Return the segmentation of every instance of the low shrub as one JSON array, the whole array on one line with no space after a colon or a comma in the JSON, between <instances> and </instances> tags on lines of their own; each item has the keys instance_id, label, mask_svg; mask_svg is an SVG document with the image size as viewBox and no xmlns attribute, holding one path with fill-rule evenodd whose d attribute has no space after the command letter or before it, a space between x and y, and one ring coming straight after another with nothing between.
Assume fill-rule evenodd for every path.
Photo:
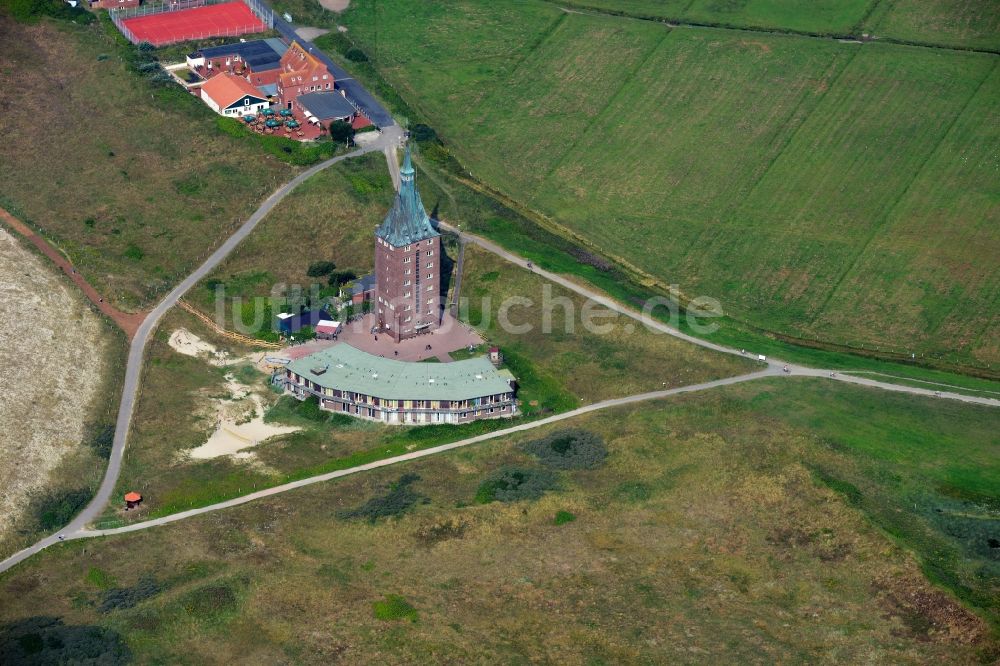
<instances>
[{"instance_id":1,"label":"low shrub","mask_svg":"<svg viewBox=\"0 0 1000 666\"><path fill-rule=\"evenodd\" d=\"M595 433L580 429L567 429L554 432L543 438L527 442L521 446L522 450L538 458L541 463L549 467L562 470L583 469L593 469L602 465L607 455L607 449L601 437Z\"/></svg>"},{"instance_id":2,"label":"low shrub","mask_svg":"<svg viewBox=\"0 0 1000 666\"><path fill-rule=\"evenodd\" d=\"M103 595L98 610L103 613L108 613L114 610L120 610L132 608L143 601L152 597L159 593L161 589L154 577L150 575L144 575L135 586L123 588L113 588L106 591Z\"/></svg>"},{"instance_id":3,"label":"low shrub","mask_svg":"<svg viewBox=\"0 0 1000 666\"><path fill-rule=\"evenodd\" d=\"M426 546L430 546L445 541L458 538L463 538L466 527L466 523L456 519L447 520L423 526L416 531L414 535L419 542Z\"/></svg>"},{"instance_id":4,"label":"low shrub","mask_svg":"<svg viewBox=\"0 0 1000 666\"><path fill-rule=\"evenodd\" d=\"M409 486L414 482L420 479L419 475L408 473L400 477L398 481L391 485L387 493L383 495L374 497L362 505L356 508L339 512L338 517L345 519L352 519L363 518L374 524L379 518L401 515L419 502L426 501L425 497L413 491Z\"/></svg>"},{"instance_id":5,"label":"low shrub","mask_svg":"<svg viewBox=\"0 0 1000 666\"><path fill-rule=\"evenodd\" d=\"M548 490L556 487L556 479L553 473L547 470L531 468L509 467L503 467L490 474L479 486L475 499L477 503L486 504L494 501L509 502L538 499Z\"/></svg>"},{"instance_id":6,"label":"low shrub","mask_svg":"<svg viewBox=\"0 0 1000 666\"><path fill-rule=\"evenodd\" d=\"M636 481L628 481L620 484L616 487L613 494L615 498L621 501L632 503L648 500L652 495L652 491L648 485L644 483Z\"/></svg>"},{"instance_id":7,"label":"low shrub","mask_svg":"<svg viewBox=\"0 0 1000 666\"><path fill-rule=\"evenodd\" d=\"M131 652L119 633L113 630L94 625L65 625L61 619L47 616L34 616L0 626L0 664L101 664L112 666L130 663Z\"/></svg>"},{"instance_id":8,"label":"low shrub","mask_svg":"<svg viewBox=\"0 0 1000 666\"><path fill-rule=\"evenodd\" d=\"M62 0L3 0L0 4L0 8L6 9L17 20L23 22L34 22L43 17L53 18L59 20L71 21L80 24L88 24L95 20L95 16L81 7L72 7Z\"/></svg>"},{"instance_id":9,"label":"low shrub","mask_svg":"<svg viewBox=\"0 0 1000 666\"><path fill-rule=\"evenodd\" d=\"M382 620L400 620L404 619L414 622L418 620L418 614L416 609L402 597L394 594L387 595L383 601L378 601L373 603L373 610L376 618Z\"/></svg>"},{"instance_id":10,"label":"low shrub","mask_svg":"<svg viewBox=\"0 0 1000 666\"><path fill-rule=\"evenodd\" d=\"M426 124L418 123L413 126L410 131L410 137L417 142L432 142L437 140L437 135L435 130Z\"/></svg>"},{"instance_id":11,"label":"low shrub","mask_svg":"<svg viewBox=\"0 0 1000 666\"><path fill-rule=\"evenodd\" d=\"M335 143L328 141L308 144L300 142L281 136L258 135L246 128L244 123L236 119L216 116L216 124L219 130L228 135L248 141L254 141L266 152L288 163L298 166L310 166L333 156L338 147Z\"/></svg>"},{"instance_id":12,"label":"low shrub","mask_svg":"<svg viewBox=\"0 0 1000 666\"><path fill-rule=\"evenodd\" d=\"M349 270L334 271L329 275L328 282L329 286L341 286L354 280L358 277L356 272L348 269Z\"/></svg>"},{"instance_id":13,"label":"low shrub","mask_svg":"<svg viewBox=\"0 0 1000 666\"><path fill-rule=\"evenodd\" d=\"M133 243L129 245L123 253L124 257L137 262L142 260L144 256L144 253L142 249Z\"/></svg>"},{"instance_id":14,"label":"low shrub","mask_svg":"<svg viewBox=\"0 0 1000 666\"><path fill-rule=\"evenodd\" d=\"M183 606L188 615L200 619L208 619L235 609L237 604L237 596L229 586L219 583L215 583L199 588L188 594L183 601Z\"/></svg>"},{"instance_id":15,"label":"low shrub","mask_svg":"<svg viewBox=\"0 0 1000 666\"><path fill-rule=\"evenodd\" d=\"M344 53L344 57L353 62L365 62L369 60L367 54L359 48L355 47L349 47Z\"/></svg>"},{"instance_id":16,"label":"low shrub","mask_svg":"<svg viewBox=\"0 0 1000 666\"><path fill-rule=\"evenodd\" d=\"M576 520L576 516L572 513L564 510L560 510L555 514L554 521L554 525L562 525Z\"/></svg>"},{"instance_id":17,"label":"low shrub","mask_svg":"<svg viewBox=\"0 0 1000 666\"><path fill-rule=\"evenodd\" d=\"M297 404L294 411L300 416L307 419L320 422L326 421L329 417L329 413L322 410L319 404L319 399L315 396L310 396Z\"/></svg>"},{"instance_id":18,"label":"low shrub","mask_svg":"<svg viewBox=\"0 0 1000 666\"><path fill-rule=\"evenodd\" d=\"M108 590L115 587L116 582L114 576L97 567L90 567L85 578L88 583L102 590Z\"/></svg>"},{"instance_id":19,"label":"low shrub","mask_svg":"<svg viewBox=\"0 0 1000 666\"><path fill-rule=\"evenodd\" d=\"M92 495L92 490L84 488L79 489L59 491L49 491L34 498L31 504L31 513L35 518L39 528L46 531L56 529L69 523L75 515L86 506Z\"/></svg>"},{"instance_id":20,"label":"low shrub","mask_svg":"<svg viewBox=\"0 0 1000 666\"><path fill-rule=\"evenodd\" d=\"M113 445L115 430L114 424L88 424L85 439L86 443L94 452L97 455L103 459L107 459L110 455Z\"/></svg>"},{"instance_id":21,"label":"low shrub","mask_svg":"<svg viewBox=\"0 0 1000 666\"><path fill-rule=\"evenodd\" d=\"M319 277L328 275L333 272L336 267L335 263L331 261L317 261L310 264L306 272L307 276L312 277Z\"/></svg>"}]
</instances>

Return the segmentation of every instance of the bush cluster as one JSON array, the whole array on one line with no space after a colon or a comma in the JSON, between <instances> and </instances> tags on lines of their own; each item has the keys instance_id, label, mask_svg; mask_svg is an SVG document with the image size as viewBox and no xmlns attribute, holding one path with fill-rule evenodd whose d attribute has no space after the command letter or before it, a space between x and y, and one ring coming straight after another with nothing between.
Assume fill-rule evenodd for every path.
<instances>
[{"instance_id":1,"label":"bush cluster","mask_svg":"<svg viewBox=\"0 0 1000 666\"><path fill-rule=\"evenodd\" d=\"M396 620L405 619L415 622L418 618L418 614L415 608L401 596L392 594L386 596L384 601L374 602L373 607L374 614L377 619L384 620Z\"/></svg>"},{"instance_id":2,"label":"bush cluster","mask_svg":"<svg viewBox=\"0 0 1000 666\"><path fill-rule=\"evenodd\" d=\"M115 430L114 424L88 424L87 428L86 443L100 458L107 459L112 451Z\"/></svg>"},{"instance_id":3,"label":"bush cluster","mask_svg":"<svg viewBox=\"0 0 1000 666\"><path fill-rule=\"evenodd\" d=\"M329 275L336 267L335 263L331 261L317 261L311 263L307 269L306 274L310 277L319 277Z\"/></svg>"},{"instance_id":4,"label":"bush cluster","mask_svg":"<svg viewBox=\"0 0 1000 666\"><path fill-rule=\"evenodd\" d=\"M317 421L321 422L327 420L329 414L321 409L317 396L310 396L297 404L294 409L297 414L302 417L313 421Z\"/></svg>"},{"instance_id":5,"label":"bush cluster","mask_svg":"<svg viewBox=\"0 0 1000 666\"><path fill-rule=\"evenodd\" d=\"M143 601L154 596L160 592L161 588L153 576L145 574L133 587L115 588L106 591L103 595L98 610L103 613L108 613L115 610L132 608Z\"/></svg>"},{"instance_id":6,"label":"bush cluster","mask_svg":"<svg viewBox=\"0 0 1000 666\"><path fill-rule=\"evenodd\" d=\"M47 616L35 616L0 626L0 664L101 664L111 666L130 663L131 653L121 636L114 630L92 625L65 625L61 619Z\"/></svg>"},{"instance_id":7,"label":"bush cluster","mask_svg":"<svg viewBox=\"0 0 1000 666\"><path fill-rule=\"evenodd\" d=\"M40 529L47 531L56 529L66 525L81 510L85 507L92 495L91 490L85 488L59 491L51 490L33 498L31 515L33 515Z\"/></svg>"},{"instance_id":8,"label":"bush cluster","mask_svg":"<svg viewBox=\"0 0 1000 666\"><path fill-rule=\"evenodd\" d=\"M339 512L338 517L345 519L353 519L362 518L374 523L380 518L401 515L419 502L428 500L425 497L413 491L409 486L414 482L420 479L419 475L408 473L400 477L398 481L391 485L387 493L383 495L374 497L359 507Z\"/></svg>"},{"instance_id":9,"label":"bush cluster","mask_svg":"<svg viewBox=\"0 0 1000 666\"><path fill-rule=\"evenodd\" d=\"M433 142L437 140L437 135L435 130L431 127L422 123L418 123L413 126L410 131L410 137L414 140L422 143L429 142Z\"/></svg>"},{"instance_id":10,"label":"bush cluster","mask_svg":"<svg viewBox=\"0 0 1000 666\"><path fill-rule=\"evenodd\" d=\"M554 524L558 526L558 525L562 525L576 520L576 516L572 513L564 510L560 510L555 514L554 519Z\"/></svg>"},{"instance_id":11,"label":"bush cluster","mask_svg":"<svg viewBox=\"0 0 1000 666\"><path fill-rule=\"evenodd\" d=\"M237 605L237 597L233 590L225 584L218 583L208 585L195 590L187 595L182 605L188 614L196 618L205 619L234 610Z\"/></svg>"},{"instance_id":12,"label":"bush cluster","mask_svg":"<svg viewBox=\"0 0 1000 666\"><path fill-rule=\"evenodd\" d=\"M456 519L450 519L448 520L439 522L421 527L416 531L414 535L418 541L425 545L430 546L444 541L463 537L467 526L466 523Z\"/></svg>"},{"instance_id":13,"label":"bush cluster","mask_svg":"<svg viewBox=\"0 0 1000 666\"><path fill-rule=\"evenodd\" d=\"M258 135L246 128L244 123L236 119L216 116L215 121L219 130L228 135L247 141L254 141L266 152L288 163L298 166L310 166L333 156L338 146L331 142L321 142L310 144L302 143L282 136L270 135Z\"/></svg>"},{"instance_id":14,"label":"bush cluster","mask_svg":"<svg viewBox=\"0 0 1000 666\"><path fill-rule=\"evenodd\" d=\"M556 477L551 471L541 469L514 467L503 467L490 474L480 485L476 494L476 502L484 504L496 501L509 502L538 499L548 490L556 487Z\"/></svg>"},{"instance_id":15,"label":"bush cluster","mask_svg":"<svg viewBox=\"0 0 1000 666\"><path fill-rule=\"evenodd\" d=\"M330 124L329 132L333 142L349 144L354 139L355 131L350 123L343 121L336 121Z\"/></svg>"},{"instance_id":16,"label":"bush cluster","mask_svg":"<svg viewBox=\"0 0 1000 666\"><path fill-rule=\"evenodd\" d=\"M593 469L603 464L607 455L607 449L602 438L595 433L580 429L567 429L554 432L541 439L530 441L522 445L522 450L538 458L541 463L549 467L562 470Z\"/></svg>"},{"instance_id":17,"label":"bush cluster","mask_svg":"<svg viewBox=\"0 0 1000 666\"><path fill-rule=\"evenodd\" d=\"M349 47L344 53L344 57L353 62L365 62L369 60L367 54L359 48L355 47Z\"/></svg>"},{"instance_id":18,"label":"bush cluster","mask_svg":"<svg viewBox=\"0 0 1000 666\"><path fill-rule=\"evenodd\" d=\"M357 274L354 270L346 269L348 270L334 271L330 273L328 280L328 285L339 287L358 278Z\"/></svg>"},{"instance_id":19,"label":"bush cluster","mask_svg":"<svg viewBox=\"0 0 1000 666\"><path fill-rule=\"evenodd\" d=\"M4 0L0 6L8 10L15 19L22 22L33 22L43 17L48 17L60 20L72 21L81 24L88 24L95 20L95 16L81 7L71 7L62 0Z\"/></svg>"}]
</instances>

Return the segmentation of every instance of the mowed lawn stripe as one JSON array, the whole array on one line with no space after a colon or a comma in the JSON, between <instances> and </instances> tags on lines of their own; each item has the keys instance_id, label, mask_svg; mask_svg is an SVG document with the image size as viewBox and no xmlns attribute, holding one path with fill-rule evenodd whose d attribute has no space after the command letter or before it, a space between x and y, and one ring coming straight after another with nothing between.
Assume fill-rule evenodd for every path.
<instances>
[{"instance_id":1,"label":"mowed lawn stripe","mask_svg":"<svg viewBox=\"0 0 1000 666\"><path fill-rule=\"evenodd\" d=\"M902 40L962 48L976 48L997 51L1000 47L1000 4L994 0L883 0L865 23L865 31L881 36Z\"/></svg>"},{"instance_id":2,"label":"mowed lawn stripe","mask_svg":"<svg viewBox=\"0 0 1000 666\"><path fill-rule=\"evenodd\" d=\"M551 34L512 74L507 84L496 89L476 113L468 131L473 134L457 138L471 149L471 163L490 181L503 183L502 188L518 199L526 200L575 140L608 105L631 73L652 51L667 32L663 26L600 17L569 15ZM520 164L515 170L507 168L513 161Z\"/></svg>"},{"instance_id":3,"label":"mowed lawn stripe","mask_svg":"<svg viewBox=\"0 0 1000 666\"><path fill-rule=\"evenodd\" d=\"M720 233L718 242L705 248L708 255L739 272L731 276L753 287L753 297L748 304L772 321L781 321L804 334L811 334L807 324L820 310L843 273L863 249L874 230L924 164L991 66L993 58L972 54L942 54L921 49L871 45L856 57L753 193ZM758 240L733 252L732 241L739 229L754 233ZM851 322L846 320L840 333L850 335Z\"/></svg>"},{"instance_id":4,"label":"mowed lawn stripe","mask_svg":"<svg viewBox=\"0 0 1000 666\"><path fill-rule=\"evenodd\" d=\"M680 29L672 31L615 103L589 131L531 203L551 215L573 221L612 253L627 256L649 272L673 276L710 221L717 220L746 194L822 94L839 61L846 59L850 52L832 43L817 50L800 37L763 37L767 41L749 43L724 30ZM639 239L656 239L654 243L639 243Z\"/></svg>"},{"instance_id":5,"label":"mowed lawn stripe","mask_svg":"<svg viewBox=\"0 0 1000 666\"><path fill-rule=\"evenodd\" d=\"M994 262L982 261L982 257L1000 257L1000 191L997 187L998 160L996 146L1000 144L1000 62L995 59L991 70L908 190L889 214L888 220L845 277L835 295L816 319L816 327L834 327L854 312L852 331L857 341L871 344L893 332L904 335L914 353L932 354L936 337L950 340L984 362L1000 354L1000 280Z\"/></svg>"}]
</instances>

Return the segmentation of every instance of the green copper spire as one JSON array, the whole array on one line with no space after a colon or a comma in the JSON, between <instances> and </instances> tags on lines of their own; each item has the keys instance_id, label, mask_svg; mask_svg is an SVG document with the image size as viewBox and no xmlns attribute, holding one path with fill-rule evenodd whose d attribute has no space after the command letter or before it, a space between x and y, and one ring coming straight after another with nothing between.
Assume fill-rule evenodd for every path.
<instances>
[{"instance_id":1,"label":"green copper spire","mask_svg":"<svg viewBox=\"0 0 1000 666\"><path fill-rule=\"evenodd\" d=\"M433 227L423 205L415 184L415 171L412 164L409 146L407 147L400 173L400 187L392 208L376 232L377 236L395 247L399 247L441 235Z\"/></svg>"}]
</instances>

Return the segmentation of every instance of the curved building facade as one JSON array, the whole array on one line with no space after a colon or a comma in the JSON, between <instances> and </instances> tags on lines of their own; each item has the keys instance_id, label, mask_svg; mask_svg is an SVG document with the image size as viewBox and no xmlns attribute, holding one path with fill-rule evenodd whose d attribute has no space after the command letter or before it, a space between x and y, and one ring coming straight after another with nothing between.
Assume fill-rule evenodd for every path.
<instances>
[{"instance_id":1,"label":"curved building facade","mask_svg":"<svg viewBox=\"0 0 1000 666\"><path fill-rule=\"evenodd\" d=\"M389 424L405 424L464 423L479 419L509 417L517 413L515 380L508 370L499 370L485 357L447 363L424 363L404 362L375 356L341 343L289 363L279 376L283 388L300 400L316 396L322 409Z\"/></svg>"}]
</instances>

